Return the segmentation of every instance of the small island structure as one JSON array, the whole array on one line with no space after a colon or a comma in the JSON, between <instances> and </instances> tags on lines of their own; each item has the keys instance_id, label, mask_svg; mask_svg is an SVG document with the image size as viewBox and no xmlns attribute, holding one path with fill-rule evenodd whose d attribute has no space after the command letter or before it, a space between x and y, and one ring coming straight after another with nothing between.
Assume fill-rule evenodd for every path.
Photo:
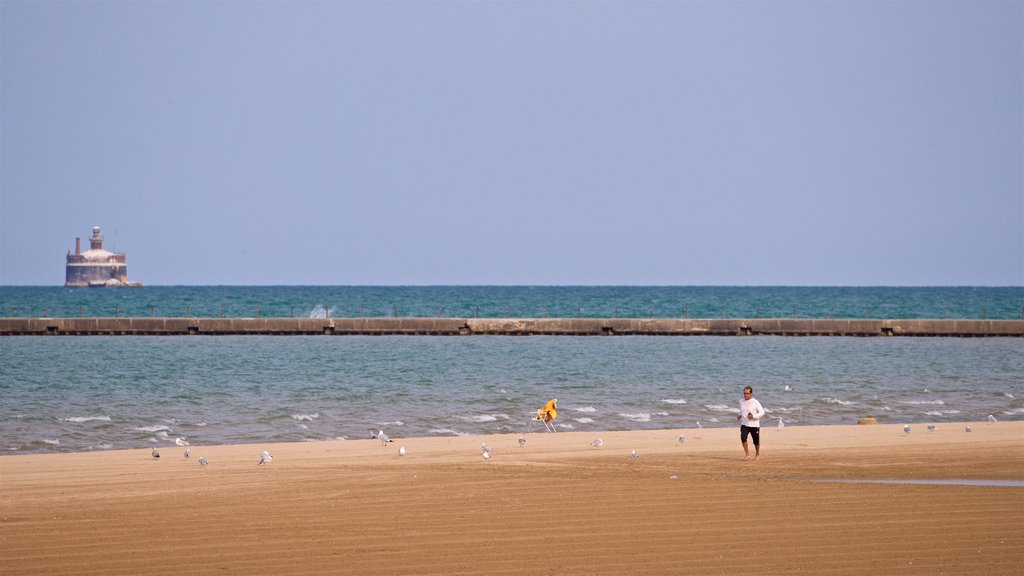
<instances>
[{"instance_id":1,"label":"small island structure","mask_svg":"<svg viewBox=\"0 0 1024 576\"><path fill-rule=\"evenodd\" d=\"M103 238L100 233L100 227L95 225L92 229L91 245L89 250L81 252L80 236L75 238L75 253L67 252L65 287L139 287L144 285L140 282L131 282L127 280L127 267L124 253L113 253L103 249L102 244Z\"/></svg>"}]
</instances>

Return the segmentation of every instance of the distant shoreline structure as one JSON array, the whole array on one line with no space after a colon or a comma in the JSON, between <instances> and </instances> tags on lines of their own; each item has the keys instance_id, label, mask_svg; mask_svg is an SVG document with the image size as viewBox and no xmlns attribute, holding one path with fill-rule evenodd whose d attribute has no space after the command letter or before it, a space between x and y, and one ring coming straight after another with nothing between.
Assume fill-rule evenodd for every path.
<instances>
[{"instance_id":1,"label":"distant shoreline structure","mask_svg":"<svg viewBox=\"0 0 1024 576\"><path fill-rule=\"evenodd\" d=\"M66 276L65 287L140 287L144 285L140 282L128 281L127 276L126 257L125 253L114 253L103 249L102 244L103 239L99 226L93 226L89 250L82 252L81 247L80 237L75 238L75 253L68 252L66 258Z\"/></svg>"}]
</instances>

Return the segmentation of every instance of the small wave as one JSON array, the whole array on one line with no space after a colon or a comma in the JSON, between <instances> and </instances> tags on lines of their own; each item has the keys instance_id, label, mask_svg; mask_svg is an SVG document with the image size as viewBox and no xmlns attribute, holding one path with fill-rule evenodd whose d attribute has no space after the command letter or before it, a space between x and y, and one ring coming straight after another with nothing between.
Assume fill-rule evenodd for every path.
<instances>
[{"instance_id":1,"label":"small wave","mask_svg":"<svg viewBox=\"0 0 1024 576\"><path fill-rule=\"evenodd\" d=\"M933 416L941 416L958 414L961 412L958 410L935 410L931 411L925 412L926 415Z\"/></svg>"},{"instance_id":2,"label":"small wave","mask_svg":"<svg viewBox=\"0 0 1024 576\"><path fill-rule=\"evenodd\" d=\"M207 423L205 422L200 422L194 425L198 427L203 427L207 426Z\"/></svg>"},{"instance_id":3,"label":"small wave","mask_svg":"<svg viewBox=\"0 0 1024 576\"><path fill-rule=\"evenodd\" d=\"M597 411L595 407L589 406L585 407L573 408L571 409L579 412L590 413L594 413Z\"/></svg>"},{"instance_id":4,"label":"small wave","mask_svg":"<svg viewBox=\"0 0 1024 576\"><path fill-rule=\"evenodd\" d=\"M155 425L151 426L139 427L135 430L146 432L157 432L164 431L165 433L171 430L168 426L162 425Z\"/></svg>"},{"instance_id":5,"label":"small wave","mask_svg":"<svg viewBox=\"0 0 1024 576\"><path fill-rule=\"evenodd\" d=\"M395 420L397 421L392 421L380 423L381 425L386 427L391 426L403 426L406 424L402 421L401 421Z\"/></svg>"},{"instance_id":6,"label":"small wave","mask_svg":"<svg viewBox=\"0 0 1024 576\"><path fill-rule=\"evenodd\" d=\"M44 438L41 442L48 444L58 446L60 445L60 440L58 439L52 439Z\"/></svg>"},{"instance_id":7,"label":"small wave","mask_svg":"<svg viewBox=\"0 0 1024 576\"><path fill-rule=\"evenodd\" d=\"M565 429L570 430L574 429L574 425L566 423L560 423L562 424L558 424L558 427Z\"/></svg>"},{"instance_id":8,"label":"small wave","mask_svg":"<svg viewBox=\"0 0 1024 576\"><path fill-rule=\"evenodd\" d=\"M457 436L468 436L468 433L459 432L452 429L445 428L441 429L434 429L430 430L430 434L449 434Z\"/></svg>"},{"instance_id":9,"label":"small wave","mask_svg":"<svg viewBox=\"0 0 1024 576\"><path fill-rule=\"evenodd\" d=\"M291 415L291 418L297 421L311 421L320 418L320 413L315 413L313 414L295 414Z\"/></svg>"},{"instance_id":10,"label":"small wave","mask_svg":"<svg viewBox=\"0 0 1024 576\"><path fill-rule=\"evenodd\" d=\"M63 419L63 421L67 422L82 423L92 421L104 421L108 422L112 419L108 416L92 416L90 417L72 417Z\"/></svg>"},{"instance_id":11,"label":"small wave","mask_svg":"<svg viewBox=\"0 0 1024 576\"><path fill-rule=\"evenodd\" d=\"M303 424L299 424L296 426L302 429L307 430L310 428L307 425Z\"/></svg>"},{"instance_id":12,"label":"small wave","mask_svg":"<svg viewBox=\"0 0 1024 576\"><path fill-rule=\"evenodd\" d=\"M944 405L945 403L944 401L940 400L916 401L904 401L900 403L910 405Z\"/></svg>"},{"instance_id":13,"label":"small wave","mask_svg":"<svg viewBox=\"0 0 1024 576\"><path fill-rule=\"evenodd\" d=\"M1005 396L1012 399L1016 397L1011 393L1009 392L1004 392L1004 396Z\"/></svg>"},{"instance_id":14,"label":"small wave","mask_svg":"<svg viewBox=\"0 0 1024 576\"><path fill-rule=\"evenodd\" d=\"M617 414L624 418L637 422L649 422L651 417L650 413L638 413L634 414L622 413Z\"/></svg>"},{"instance_id":15,"label":"small wave","mask_svg":"<svg viewBox=\"0 0 1024 576\"><path fill-rule=\"evenodd\" d=\"M1019 408L1003 412L1004 415L1011 416L1017 415L1024 414L1024 407L1020 408Z\"/></svg>"},{"instance_id":16,"label":"small wave","mask_svg":"<svg viewBox=\"0 0 1024 576\"><path fill-rule=\"evenodd\" d=\"M652 413L656 416L666 416L670 415L666 412L662 411L660 412L658 412Z\"/></svg>"},{"instance_id":17,"label":"small wave","mask_svg":"<svg viewBox=\"0 0 1024 576\"><path fill-rule=\"evenodd\" d=\"M824 397L820 399L827 403L841 405L845 406L852 405L857 405L859 402L852 401L848 401L830 397Z\"/></svg>"},{"instance_id":18,"label":"small wave","mask_svg":"<svg viewBox=\"0 0 1024 576\"><path fill-rule=\"evenodd\" d=\"M463 415L462 419L469 422L480 423L497 421L497 417L493 415L484 415L464 416Z\"/></svg>"},{"instance_id":19,"label":"small wave","mask_svg":"<svg viewBox=\"0 0 1024 576\"><path fill-rule=\"evenodd\" d=\"M106 443L94 446L87 446L87 450L91 451L96 450L109 450L113 448L113 444Z\"/></svg>"},{"instance_id":20,"label":"small wave","mask_svg":"<svg viewBox=\"0 0 1024 576\"><path fill-rule=\"evenodd\" d=\"M592 418L586 417L582 417L580 418L574 418L573 420L579 423L584 424L594 423L595 422Z\"/></svg>"},{"instance_id":21,"label":"small wave","mask_svg":"<svg viewBox=\"0 0 1024 576\"><path fill-rule=\"evenodd\" d=\"M721 404L717 404L713 405L705 405L704 407L709 410L719 412L731 412L738 413L739 409L735 407L731 407L727 405Z\"/></svg>"},{"instance_id":22,"label":"small wave","mask_svg":"<svg viewBox=\"0 0 1024 576\"><path fill-rule=\"evenodd\" d=\"M662 401L663 403L674 404L687 404L687 401L684 399L663 399Z\"/></svg>"}]
</instances>

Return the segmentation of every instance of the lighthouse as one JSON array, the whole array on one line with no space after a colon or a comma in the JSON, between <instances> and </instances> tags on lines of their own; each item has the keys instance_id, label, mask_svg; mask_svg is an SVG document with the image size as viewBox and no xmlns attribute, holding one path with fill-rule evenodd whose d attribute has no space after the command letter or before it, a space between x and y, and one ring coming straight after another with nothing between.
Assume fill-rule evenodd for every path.
<instances>
[{"instance_id":1,"label":"lighthouse","mask_svg":"<svg viewBox=\"0 0 1024 576\"><path fill-rule=\"evenodd\" d=\"M127 277L127 271L124 253L113 253L103 249L101 230L99 226L93 226L90 241L90 249L82 253L80 237L76 237L74 253L68 252L66 266L66 287L96 286L105 287L142 286L141 282L128 282Z\"/></svg>"}]
</instances>

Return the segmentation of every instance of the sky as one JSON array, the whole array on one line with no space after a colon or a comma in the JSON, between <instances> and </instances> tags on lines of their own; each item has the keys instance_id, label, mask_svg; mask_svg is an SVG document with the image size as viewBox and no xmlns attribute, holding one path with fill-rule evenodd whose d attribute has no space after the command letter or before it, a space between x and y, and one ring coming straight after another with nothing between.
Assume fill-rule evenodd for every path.
<instances>
[{"instance_id":1,"label":"sky","mask_svg":"<svg viewBox=\"0 0 1024 576\"><path fill-rule=\"evenodd\" d=\"M101 225L106 248L127 254L128 278L151 285L1024 285L1024 2L395 2L31 1L0 1L0 285L62 285L66 253Z\"/></svg>"}]
</instances>

